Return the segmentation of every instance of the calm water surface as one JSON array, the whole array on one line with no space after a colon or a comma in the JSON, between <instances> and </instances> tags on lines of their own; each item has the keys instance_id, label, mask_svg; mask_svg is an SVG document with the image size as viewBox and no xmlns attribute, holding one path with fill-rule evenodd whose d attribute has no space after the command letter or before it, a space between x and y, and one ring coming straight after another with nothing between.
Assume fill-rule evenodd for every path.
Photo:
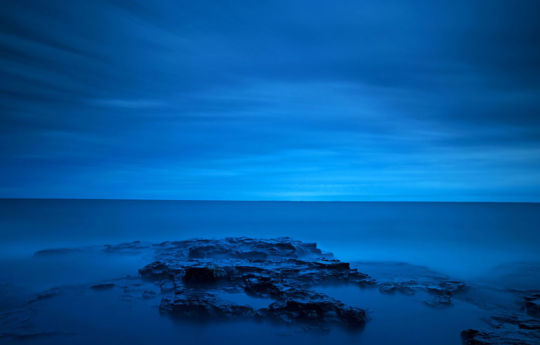
<instances>
[{"instance_id":1,"label":"calm water surface","mask_svg":"<svg viewBox=\"0 0 540 345\"><path fill-rule=\"evenodd\" d=\"M227 339L229 343L246 344L333 344L337 343L374 345L405 344L460 344L459 332L467 328L484 327L484 318L492 312L478 307L483 304L499 303L503 309L517 308L514 296L506 294L502 288L538 289L540 273L540 204L457 203L362 203L130 201L106 200L0 200L0 315L2 321L20 325L21 320L31 320L32 327L62 331L54 334L18 339L0 337L0 343L12 344L148 344L152 343L215 344ZM272 237L287 236L316 243L324 250L334 252L338 258L351 261L361 270L380 280L419 280L439 272L475 284L468 299L455 299L453 307L435 309L425 305L426 296L382 295L377 290L346 286L321 286L320 291L350 304L367 309L371 319L363 332L353 334L338 329L322 334L261 323L241 322L194 324L175 321L158 313L159 296L149 300L126 299L120 288L104 291L90 290L87 284L138 274L136 270L152 260L147 254L123 255L92 251L71 252L64 255L32 256L36 250L51 248L82 247L137 240L150 241L177 240L200 237L220 238L230 236ZM10 314L39 291L62 286L62 293L33 306L29 315ZM270 302L230 294L231 301L260 307Z\"/></svg>"},{"instance_id":2,"label":"calm water surface","mask_svg":"<svg viewBox=\"0 0 540 345\"><path fill-rule=\"evenodd\" d=\"M340 258L353 261L400 261L427 266L460 277L469 278L483 275L496 266L509 263L540 261L540 204L524 203L423 203L379 202L373 203L295 202L145 201L104 200L0 200L0 231L2 256L27 255L42 248L80 246L138 240L159 241L203 237L251 236L262 237L288 236L303 240L317 242L321 248L334 252Z\"/></svg>"}]
</instances>

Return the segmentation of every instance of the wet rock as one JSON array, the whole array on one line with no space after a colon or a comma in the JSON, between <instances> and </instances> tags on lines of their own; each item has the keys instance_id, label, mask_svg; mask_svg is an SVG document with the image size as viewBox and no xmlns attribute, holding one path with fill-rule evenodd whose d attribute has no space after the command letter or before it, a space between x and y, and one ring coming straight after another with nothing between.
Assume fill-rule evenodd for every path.
<instances>
[{"instance_id":1,"label":"wet rock","mask_svg":"<svg viewBox=\"0 0 540 345\"><path fill-rule=\"evenodd\" d=\"M241 259L251 260L256 261L262 261L266 260L269 256L265 253L260 251L245 251L241 252L234 253L234 257Z\"/></svg>"},{"instance_id":2,"label":"wet rock","mask_svg":"<svg viewBox=\"0 0 540 345\"><path fill-rule=\"evenodd\" d=\"M202 246L196 246L189 248L189 258L215 258L223 256L230 254L224 246L218 245L204 245Z\"/></svg>"},{"instance_id":3,"label":"wet rock","mask_svg":"<svg viewBox=\"0 0 540 345\"><path fill-rule=\"evenodd\" d=\"M468 329L461 332L461 336L463 345L489 345L489 343L485 341L485 340L487 336L484 332L481 332L477 330L472 329Z\"/></svg>"},{"instance_id":4,"label":"wet rock","mask_svg":"<svg viewBox=\"0 0 540 345\"><path fill-rule=\"evenodd\" d=\"M452 305L452 300L451 295L443 294L439 295L432 296L432 298L428 300L424 301L425 304L432 307L444 307Z\"/></svg>"},{"instance_id":5,"label":"wet rock","mask_svg":"<svg viewBox=\"0 0 540 345\"><path fill-rule=\"evenodd\" d=\"M115 284L113 283L102 283L100 284L96 284L91 286L91 289L96 290L107 290L111 289L115 287Z\"/></svg>"},{"instance_id":6,"label":"wet rock","mask_svg":"<svg viewBox=\"0 0 540 345\"><path fill-rule=\"evenodd\" d=\"M452 305L452 298L456 295L464 291L467 287L465 283L459 281L445 280L437 282L419 282L412 280L407 281L397 281L381 282L377 284L380 292L387 294L399 293L410 296L415 294L416 292L423 291L427 292L430 296L429 300L424 301L425 304L432 307L446 307Z\"/></svg>"},{"instance_id":7,"label":"wet rock","mask_svg":"<svg viewBox=\"0 0 540 345\"><path fill-rule=\"evenodd\" d=\"M76 248L55 248L51 249L47 249L36 251L34 254L35 257L45 257L50 256L63 255L77 253L81 252L83 250Z\"/></svg>"},{"instance_id":8,"label":"wet rock","mask_svg":"<svg viewBox=\"0 0 540 345\"><path fill-rule=\"evenodd\" d=\"M156 282L162 296L160 312L171 316L192 319L223 319L252 318L282 322L289 324L310 324L319 328L327 328L329 324L336 324L353 329L358 329L365 324L367 317L364 310L347 306L341 302L325 295L314 292L312 288L324 283L332 282L353 284L361 286L374 284L373 279L351 267L349 263L336 260L331 253L324 253L313 243L306 243L286 238L262 240L240 237L221 240L194 240L170 242L164 242L154 246L156 250L155 261L139 270L141 278ZM234 304L220 298L220 293L244 293L254 297L269 298L275 300L270 306L258 309L251 306Z\"/></svg>"},{"instance_id":9,"label":"wet rock","mask_svg":"<svg viewBox=\"0 0 540 345\"><path fill-rule=\"evenodd\" d=\"M156 280L173 279L177 273L175 271L169 268L169 266L162 262L157 261L145 266L139 270L139 272L142 278L148 280Z\"/></svg>"},{"instance_id":10,"label":"wet rock","mask_svg":"<svg viewBox=\"0 0 540 345\"><path fill-rule=\"evenodd\" d=\"M379 284L378 288L381 293L390 294L399 293L410 296L415 294L415 290L414 288L417 284L413 281L409 281L407 282L387 282Z\"/></svg>"},{"instance_id":11,"label":"wet rock","mask_svg":"<svg viewBox=\"0 0 540 345\"><path fill-rule=\"evenodd\" d=\"M205 267L191 266L185 268L185 271L183 279L184 282L190 284L207 284L216 283L226 275L225 271L222 270L216 267L207 266Z\"/></svg>"},{"instance_id":12,"label":"wet rock","mask_svg":"<svg viewBox=\"0 0 540 345\"><path fill-rule=\"evenodd\" d=\"M474 330L470 329L462 332L463 345L481 345L485 344L494 345L532 345L540 343L540 320L536 319L532 319L526 314L507 314L503 313L494 315L487 319L490 328L481 330Z\"/></svg>"},{"instance_id":13,"label":"wet rock","mask_svg":"<svg viewBox=\"0 0 540 345\"><path fill-rule=\"evenodd\" d=\"M350 270L350 264L347 262L341 262L337 260L333 261L319 262L313 262L314 265L319 267L321 269L344 271Z\"/></svg>"},{"instance_id":14,"label":"wet rock","mask_svg":"<svg viewBox=\"0 0 540 345\"><path fill-rule=\"evenodd\" d=\"M511 335L502 334L499 332L481 331L472 329L468 329L461 332L461 336L463 345L530 345L539 344L536 340L529 338L523 338L518 334L509 334Z\"/></svg>"},{"instance_id":15,"label":"wet rock","mask_svg":"<svg viewBox=\"0 0 540 345\"><path fill-rule=\"evenodd\" d=\"M540 294L533 294L535 295L528 296L524 298L525 302L525 309L528 314L535 317L540 317Z\"/></svg>"},{"instance_id":16,"label":"wet rock","mask_svg":"<svg viewBox=\"0 0 540 345\"><path fill-rule=\"evenodd\" d=\"M174 297L164 297L160 304L160 312L176 317L191 320L223 320L253 317L255 313L252 307L233 304L219 300L214 294L202 292L196 293L185 293L177 295Z\"/></svg>"},{"instance_id":17,"label":"wet rock","mask_svg":"<svg viewBox=\"0 0 540 345\"><path fill-rule=\"evenodd\" d=\"M140 241L134 241L126 243L122 243L114 245L106 244L104 247L104 251L110 253L127 254L136 253L146 249L150 247L149 243L144 243Z\"/></svg>"},{"instance_id":18,"label":"wet rock","mask_svg":"<svg viewBox=\"0 0 540 345\"><path fill-rule=\"evenodd\" d=\"M37 294L32 297L28 303L33 303L37 302L55 297L61 294L62 293L62 289L58 288L53 288L41 292Z\"/></svg>"},{"instance_id":19,"label":"wet rock","mask_svg":"<svg viewBox=\"0 0 540 345\"><path fill-rule=\"evenodd\" d=\"M348 307L338 301L328 298L323 299L303 301L297 300L284 300L273 303L267 308L261 309L258 313L258 315L289 323L301 323L312 324L324 328L331 323L336 323L344 326L348 328L357 329L364 327L367 320L366 312L360 308Z\"/></svg>"},{"instance_id":20,"label":"wet rock","mask_svg":"<svg viewBox=\"0 0 540 345\"><path fill-rule=\"evenodd\" d=\"M268 277L260 277L256 278L248 278L245 282L244 291L249 295L260 297L264 297L279 298L284 294L281 288L277 285Z\"/></svg>"},{"instance_id":21,"label":"wet rock","mask_svg":"<svg viewBox=\"0 0 540 345\"><path fill-rule=\"evenodd\" d=\"M532 319L529 317L524 317L520 315L514 315L498 314L500 315L495 315L491 317L492 323L496 328L501 328L505 326L505 324L509 324L517 326L521 329L526 330L540 330L540 319Z\"/></svg>"},{"instance_id":22,"label":"wet rock","mask_svg":"<svg viewBox=\"0 0 540 345\"><path fill-rule=\"evenodd\" d=\"M157 292L156 292L152 290L144 290L141 296L144 299L151 299L157 296Z\"/></svg>"}]
</instances>

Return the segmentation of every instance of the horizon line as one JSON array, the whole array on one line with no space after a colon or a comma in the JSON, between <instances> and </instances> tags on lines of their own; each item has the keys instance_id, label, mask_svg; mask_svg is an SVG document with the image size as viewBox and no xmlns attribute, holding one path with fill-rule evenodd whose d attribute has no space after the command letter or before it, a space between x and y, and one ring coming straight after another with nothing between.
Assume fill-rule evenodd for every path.
<instances>
[{"instance_id":1,"label":"horizon line","mask_svg":"<svg viewBox=\"0 0 540 345\"><path fill-rule=\"evenodd\" d=\"M71 198L58 197L0 197L0 200L51 200L79 201L81 200L104 201L166 201L189 202L256 202L267 203L271 202L275 203L279 202L288 203L472 203L517 204L538 204L540 201L475 201L471 200L467 201L446 200L265 200L231 199L163 199L141 198L100 198L70 197Z\"/></svg>"}]
</instances>

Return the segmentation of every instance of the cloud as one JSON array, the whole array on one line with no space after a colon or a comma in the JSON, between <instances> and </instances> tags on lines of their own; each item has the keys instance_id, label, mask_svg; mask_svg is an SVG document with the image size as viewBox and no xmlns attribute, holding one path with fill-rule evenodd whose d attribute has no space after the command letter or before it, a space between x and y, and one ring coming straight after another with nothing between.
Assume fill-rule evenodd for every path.
<instances>
[{"instance_id":1,"label":"cloud","mask_svg":"<svg viewBox=\"0 0 540 345\"><path fill-rule=\"evenodd\" d=\"M537 151L540 146L540 44L536 1L522 1L509 7L506 1L457 1L436 4L427 0L344 1L337 5L321 1L234 2L226 5L208 1L58 1L23 0L7 4L0 15L0 158L3 162L0 196L78 196L210 199L269 199L426 200L539 200Z\"/></svg>"},{"instance_id":2,"label":"cloud","mask_svg":"<svg viewBox=\"0 0 540 345\"><path fill-rule=\"evenodd\" d=\"M165 103L155 100L139 100L117 99L94 99L88 101L89 104L94 105L101 107L108 108L117 108L138 109L159 108L165 106Z\"/></svg>"}]
</instances>

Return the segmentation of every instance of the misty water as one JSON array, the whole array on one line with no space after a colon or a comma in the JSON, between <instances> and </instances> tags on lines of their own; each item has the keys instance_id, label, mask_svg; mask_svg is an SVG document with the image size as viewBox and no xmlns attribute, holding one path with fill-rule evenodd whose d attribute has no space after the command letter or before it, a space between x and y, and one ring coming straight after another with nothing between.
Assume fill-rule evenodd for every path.
<instances>
[{"instance_id":1,"label":"misty water","mask_svg":"<svg viewBox=\"0 0 540 345\"><path fill-rule=\"evenodd\" d=\"M520 308L507 290L539 290L540 268L540 205L511 203L411 203L252 202L77 200L1 200L0 205L0 284L1 290L0 311L7 315L40 292L61 287L64 293L43 300L33 308L31 320L42 329L56 331L48 335L17 338L0 338L0 342L38 344L151 343L155 341L206 344L218 343L225 337L232 343L293 343L424 344L460 344L460 330L481 327L493 308ZM153 260L146 254L107 254L81 250L97 245L122 243L137 240L155 242L196 238L222 238L233 236L246 236L260 238L287 236L308 242L316 242L318 246L378 280L420 280L438 276L462 280L474 287L468 295L457 299L448 308L433 308L425 304L426 297L421 292L413 296L380 294L377 289L346 286L319 286L321 291L346 303L366 309L371 319L361 333L351 333L336 328L321 334L283 326L244 321L238 322L194 323L178 322L158 313L159 297L128 301L115 289L100 291L89 289L87 285L128 276L137 276L138 269ZM238 303L263 306L271 301L231 294L228 298ZM70 248L60 255L34 256L36 251L51 248Z\"/></svg>"}]
</instances>

